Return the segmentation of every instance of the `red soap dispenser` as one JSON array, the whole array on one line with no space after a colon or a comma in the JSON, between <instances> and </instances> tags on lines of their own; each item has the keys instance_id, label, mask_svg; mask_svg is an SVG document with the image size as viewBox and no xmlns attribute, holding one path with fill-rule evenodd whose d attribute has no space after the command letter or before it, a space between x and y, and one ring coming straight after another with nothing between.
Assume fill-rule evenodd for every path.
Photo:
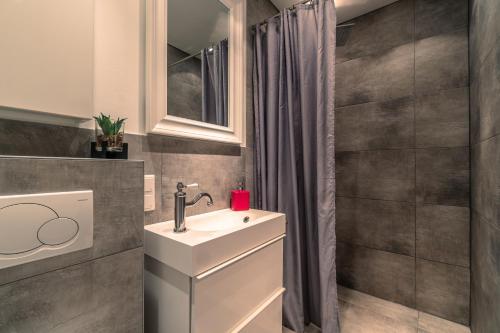
<instances>
[{"instance_id":1,"label":"red soap dispenser","mask_svg":"<svg viewBox=\"0 0 500 333\"><path fill-rule=\"evenodd\" d=\"M239 183L236 189L231 191L231 209L234 211L242 211L249 210L250 202L250 192L244 189L244 187L243 183Z\"/></svg>"}]
</instances>

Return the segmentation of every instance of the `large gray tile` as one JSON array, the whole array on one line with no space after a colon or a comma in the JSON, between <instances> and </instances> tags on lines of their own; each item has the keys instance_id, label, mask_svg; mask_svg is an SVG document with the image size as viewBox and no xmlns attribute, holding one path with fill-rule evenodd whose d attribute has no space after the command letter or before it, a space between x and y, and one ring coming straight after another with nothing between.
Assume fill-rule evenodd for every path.
<instances>
[{"instance_id":1,"label":"large gray tile","mask_svg":"<svg viewBox=\"0 0 500 333\"><path fill-rule=\"evenodd\" d=\"M336 106L338 107L377 101L384 101L413 95L414 69L414 58L413 45L408 44L400 46L372 55L344 62L336 66Z\"/></svg>"},{"instance_id":2,"label":"large gray tile","mask_svg":"<svg viewBox=\"0 0 500 333\"><path fill-rule=\"evenodd\" d=\"M104 333L115 332L141 332L143 325L142 277L143 263L143 252L142 247L89 262L84 263L14 282L0 287L0 331L5 332L100 332Z\"/></svg>"},{"instance_id":3,"label":"large gray tile","mask_svg":"<svg viewBox=\"0 0 500 333\"><path fill-rule=\"evenodd\" d=\"M468 69L468 36L467 29L459 31L435 36L415 42L415 91L417 95L429 94L433 94L440 90L450 89L464 87L468 86L469 82Z\"/></svg>"},{"instance_id":4,"label":"large gray tile","mask_svg":"<svg viewBox=\"0 0 500 333\"><path fill-rule=\"evenodd\" d=\"M469 207L469 150L466 146L456 148L444 148L418 149L416 155L416 173L417 203L422 204L432 204Z\"/></svg>"},{"instance_id":5,"label":"large gray tile","mask_svg":"<svg viewBox=\"0 0 500 333\"><path fill-rule=\"evenodd\" d=\"M416 251L417 257L430 260L467 267L469 267L469 243L469 219L470 213L469 208L465 207L426 205L424 206L417 206L416 222Z\"/></svg>"},{"instance_id":6,"label":"large gray tile","mask_svg":"<svg viewBox=\"0 0 500 333\"><path fill-rule=\"evenodd\" d=\"M76 127L61 126L26 122L3 119L0 119L0 155L39 156L64 157L90 157L90 142L93 135L93 131Z\"/></svg>"},{"instance_id":7,"label":"large gray tile","mask_svg":"<svg viewBox=\"0 0 500 333\"><path fill-rule=\"evenodd\" d=\"M411 307L415 307L415 263L413 257L356 246L352 246L338 241L337 246L337 280L339 284L354 289L388 300L396 302Z\"/></svg>"},{"instance_id":8,"label":"large gray tile","mask_svg":"<svg viewBox=\"0 0 500 333\"><path fill-rule=\"evenodd\" d=\"M472 193L471 197L473 209L481 214L485 218L500 227L499 216L500 218L500 208L499 204L500 194L499 190L500 186L500 172L498 171L500 167L500 137L497 136L473 146L471 157L472 157L472 179L471 183L472 187Z\"/></svg>"},{"instance_id":9,"label":"large gray tile","mask_svg":"<svg viewBox=\"0 0 500 333\"><path fill-rule=\"evenodd\" d=\"M347 23L355 23L354 27L350 28L350 32L345 44L337 47L336 51L337 57L337 63L361 57L408 43L413 42L414 25L413 0L401 0L380 9L354 19Z\"/></svg>"},{"instance_id":10,"label":"large gray tile","mask_svg":"<svg viewBox=\"0 0 500 333\"><path fill-rule=\"evenodd\" d=\"M94 240L92 248L5 269L0 273L0 285L12 281L74 264L94 258L98 258L143 245L143 162L81 159L47 159L25 158L0 158L0 194L21 194L55 192L92 189L94 193Z\"/></svg>"},{"instance_id":11,"label":"large gray tile","mask_svg":"<svg viewBox=\"0 0 500 333\"><path fill-rule=\"evenodd\" d=\"M498 18L500 15L500 5L497 0L471 0L470 30L471 56L471 64L473 68L479 67L498 41L500 34L500 22Z\"/></svg>"},{"instance_id":12,"label":"large gray tile","mask_svg":"<svg viewBox=\"0 0 500 333\"><path fill-rule=\"evenodd\" d=\"M414 104L411 98L404 98L400 99L375 103L368 103L344 107L336 109L335 134L336 151L346 151L376 149L393 148L410 148L414 147Z\"/></svg>"},{"instance_id":13,"label":"large gray tile","mask_svg":"<svg viewBox=\"0 0 500 333\"><path fill-rule=\"evenodd\" d=\"M245 181L245 165L244 156L194 155L196 154L171 154L167 153L162 155L162 207L161 220L169 220L173 219L174 209L174 192L176 192L176 184L180 181L186 184L195 183L199 183L199 188L188 189L187 193L189 198L201 191L207 192L212 195L214 202L213 206L207 207L204 200L200 201L196 206L187 208L187 214L188 216L229 207L230 191L235 188L239 181Z\"/></svg>"},{"instance_id":14,"label":"large gray tile","mask_svg":"<svg viewBox=\"0 0 500 333\"><path fill-rule=\"evenodd\" d=\"M413 202L415 191L415 154L413 150L377 150L375 151L347 152L339 152L336 156L336 163L337 195L351 197L400 201L407 202Z\"/></svg>"},{"instance_id":15,"label":"large gray tile","mask_svg":"<svg viewBox=\"0 0 500 333\"><path fill-rule=\"evenodd\" d=\"M500 103L500 39L498 44L486 58L477 76L473 81L471 87L471 139L473 143L480 142L500 133L500 114L498 111L498 106Z\"/></svg>"},{"instance_id":16,"label":"large gray tile","mask_svg":"<svg viewBox=\"0 0 500 333\"><path fill-rule=\"evenodd\" d=\"M417 39L421 39L440 34L452 32L468 26L468 0L441 0L437 1L433 0L415 0L415 34Z\"/></svg>"},{"instance_id":17,"label":"large gray tile","mask_svg":"<svg viewBox=\"0 0 500 333\"><path fill-rule=\"evenodd\" d=\"M469 145L469 92L468 88L459 88L455 89L442 91L435 95L429 95L421 96L416 99L415 110L416 144L417 147L456 147Z\"/></svg>"},{"instance_id":18,"label":"large gray tile","mask_svg":"<svg viewBox=\"0 0 500 333\"><path fill-rule=\"evenodd\" d=\"M415 207L413 203L350 198L336 196L336 234L339 241L402 254L411 255L415 255Z\"/></svg>"},{"instance_id":19,"label":"large gray tile","mask_svg":"<svg viewBox=\"0 0 500 333\"><path fill-rule=\"evenodd\" d=\"M469 269L461 267L429 261L421 259L417 259L416 266L416 303L417 309L449 320L468 325L469 321L470 276Z\"/></svg>"},{"instance_id":20,"label":"large gray tile","mask_svg":"<svg viewBox=\"0 0 500 333\"><path fill-rule=\"evenodd\" d=\"M478 214L473 212L471 234L472 238L471 247L471 324L473 332L496 332L500 326L500 229L493 225Z\"/></svg>"}]
</instances>

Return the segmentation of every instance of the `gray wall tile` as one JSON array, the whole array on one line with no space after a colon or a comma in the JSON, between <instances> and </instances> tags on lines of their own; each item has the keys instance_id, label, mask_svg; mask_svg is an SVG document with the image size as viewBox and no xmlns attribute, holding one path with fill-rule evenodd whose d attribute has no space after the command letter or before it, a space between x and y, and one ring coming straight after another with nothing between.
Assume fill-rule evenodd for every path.
<instances>
[{"instance_id":1,"label":"gray wall tile","mask_svg":"<svg viewBox=\"0 0 500 333\"><path fill-rule=\"evenodd\" d=\"M470 245L469 232L470 228L469 221L470 213L469 208L465 207L427 205L423 206L418 206L416 210L416 257L465 267L469 267L469 249Z\"/></svg>"},{"instance_id":2,"label":"gray wall tile","mask_svg":"<svg viewBox=\"0 0 500 333\"><path fill-rule=\"evenodd\" d=\"M400 201L409 202L414 201L415 183L415 155L413 150L377 150L373 151L347 152L338 152L336 162L337 195L351 197Z\"/></svg>"},{"instance_id":3,"label":"gray wall tile","mask_svg":"<svg viewBox=\"0 0 500 333\"><path fill-rule=\"evenodd\" d=\"M413 44L408 44L400 46L369 56L364 57L341 63L336 66L336 106L339 107L376 101L382 101L413 95L413 81L414 61Z\"/></svg>"},{"instance_id":4,"label":"gray wall tile","mask_svg":"<svg viewBox=\"0 0 500 333\"><path fill-rule=\"evenodd\" d=\"M142 277L143 255L142 247L117 254L14 282L0 287L0 328L2 332L106 332L141 332L143 325Z\"/></svg>"},{"instance_id":5,"label":"gray wall tile","mask_svg":"<svg viewBox=\"0 0 500 333\"><path fill-rule=\"evenodd\" d=\"M0 192L4 195L54 192L92 189L94 193L94 239L93 248L4 269L0 277L0 285L9 282L88 260L105 256L122 251L142 246L143 240L143 162L81 159L48 159L26 158L0 158Z\"/></svg>"},{"instance_id":6,"label":"gray wall tile","mask_svg":"<svg viewBox=\"0 0 500 333\"><path fill-rule=\"evenodd\" d=\"M421 39L440 34L452 32L468 26L468 0L441 0L437 1L433 0L415 0L415 24L416 28L415 34L417 39Z\"/></svg>"},{"instance_id":7,"label":"gray wall tile","mask_svg":"<svg viewBox=\"0 0 500 333\"><path fill-rule=\"evenodd\" d=\"M336 201L336 226L337 240L343 242L396 253L415 256L415 241L414 237L415 229L415 208L413 203L408 203L388 201L361 199L341 197L337 196Z\"/></svg>"},{"instance_id":8,"label":"gray wall tile","mask_svg":"<svg viewBox=\"0 0 500 333\"><path fill-rule=\"evenodd\" d=\"M472 235L471 283L471 327L473 332L496 332L500 326L500 290L500 229L476 213L473 213L473 221L471 231Z\"/></svg>"},{"instance_id":9,"label":"gray wall tile","mask_svg":"<svg viewBox=\"0 0 500 333\"><path fill-rule=\"evenodd\" d=\"M417 259L416 266L416 299L417 309L423 311L451 320L467 325L469 324L469 303L470 293L469 289L470 279L470 274L469 269L456 266L433 262L421 259Z\"/></svg>"},{"instance_id":10,"label":"gray wall tile","mask_svg":"<svg viewBox=\"0 0 500 333\"><path fill-rule=\"evenodd\" d=\"M466 146L458 148L444 148L418 149L416 155L416 175L417 203L422 204L432 204L456 206L469 207L469 150Z\"/></svg>"},{"instance_id":11,"label":"gray wall tile","mask_svg":"<svg viewBox=\"0 0 500 333\"><path fill-rule=\"evenodd\" d=\"M500 138L496 136L472 147L472 192L471 199L473 209L481 214L483 217L499 226L500 208L499 202L500 198L500 194L499 190L500 184L500 175L498 171L500 164Z\"/></svg>"},{"instance_id":12,"label":"gray wall tile","mask_svg":"<svg viewBox=\"0 0 500 333\"><path fill-rule=\"evenodd\" d=\"M465 270L468 263L468 247L459 245L468 242L469 170L469 83L467 23L468 9L466 0L414 0L398 2L352 20L356 24L347 35L346 43L337 48L336 97L336 150L337 210L337 232L339 240L351 247L343 253L348 257L362 248L364 256L356 255L352 257L356 270L346 264L337 266L339 281L352 282L350 286L359 287L353 282L362 281L360 290L391 300L394 294L384 286L365 288L372 276L368 253L382 249L392 256L396 252L411 254L408 258L416 261L414 250L409 252L409 245L417 243L417 255L434 260L453 263ZM410 226L415 217L404 215L405 209L419 207L417 228ZM492 74L483 95L494 96ZM403 293L410 294L414 292L415 284L407 284ZM391 269L385 261L379 261L380 269ZM445 294L443 304L454 301ZM493 72L496 65L492 61L488 71ZM489 194L482 194L480 198L490 198ZM487 190L479 193L488 192L496 185L491 185ZM468 281L461 286L468 289ZM489 111L486 104L482 110ZM493 0L484 0L491 5Z\"/></svg>"},{"instance_id":13,"label":"gray wall tile","mask_svg":"<svg viewBox=\"0 0 500 333\"><path fill-rule=\"evenodd\" d=\"M469 89L467 87L442 91L435 95L431 95L421 96L416 99L415 110L416 144L417 147L457 147L469 145Z\"/></svg>"},{"instance_id":14,"label":"gray wall tile","mask_svg":"<svg viewBox=\"0 0 500 333\"><path fill-rule=\"evenodd\" d=\"M381 251L358 246L348 245L339 241L337 244L337 280L341 285L361 291L411 307L415 307L415 266L413 257L396 254L389 252Z\"/></svg>"},{"instance_id":15,"label":"gray wall tile","mask_svg":"<svg viewBox=\"0 0 500 333\"><path fill-rule=\"evenodd\" d=\"M500 34L500 23L498 19L500 15L500 7L497 0L471 0L470 9L471 7L470 22L470 32L471 54L471 64L473 68L479 67L487 56L498 42Z\"/></svg>"},{"instance_id":16,"label":"gray wall tile","mask_svg":"<svg viewBox=\"0 0 500 333\"><path fill-rule=\"evenodd\" d=\"M214 205L210 207L206 207L205 199L199 202L196 206L188 208L186 212L188 216L229 207L230 191L235 188L239 181L245 180L244 156L214 156L187 154L163 154L162 171L162 213L161 217L162 221L174 219L174 199L173 195L176 190L176 185L179 180L185 184L198 183L200 187L197 189L187 189L188 197L194 196L197 192L202 191L210 193L214 200Z\"/></svg>"},{"instance_id":17,"label":"gray wall tile","mask_svg":"<svg viewBox=\"0 0 500 333\"><path fill-rule=\"evenodd\" d=\"M63 157L86 157L90 156L90 138L94 132L91 130L65 126L58 126L34 123L29 123L4 119L0 119L0 155L7 155L42 156Z\"/></svg>"},{"instance_id":18,"label":"gray wall tile","mask_svg":"<svg viewBox=\"0 0 500 333\"><path fill-rule=\"evenodd\" d=\"M493 136L500 134L500 115L498 111L498 106L500 103L500 39L499 43L493 48L491 52L484 61L479 71L478 76L472 83L471 88L471 141L475 143L485 140Z\"/></svg>"},{"instance_id":19,"label":"gray wall tile","mask_svg":"<svg viewBox=\"0 0 500 333\"><path fill-rule=\"evenodd\" d=\"M335 124L336 136L336 151L346 151L391 148L414 148L414 104L411 98L404 98L400 99L374 103L368 103L344 107L336 109L336 120Z\"/></svg>"},{"instance_id":20,"label":"gray wall tile","mask_svg":"<svg viewBox=\"0 0 500 333\"><path fill-rule=\"evenodd\" d=\"M471 87L471 108L472 176L471 183L472 189L471 202L472 206L471 239L471 328L473 332L479 332L492 333L497 331L500 326L500 255L499 190L500 151L499 147L500 117L498 106L500 102L500 19L500 3L495 0L471 0L470 43L470 60L472 80Z\"/></svg>"},{"instance_id":21,"label":"gray wall tile","mask_svg":"<svg viewBox=\"0 0 500 333\"><path fill-rule=\"evenodd\" d=\"M414 28L414 23L413 0L400 0L379 10L367 14L347 23L353 23L356 25L351 28L345 45L337 47L337 63L343 62L352 59L358 58L408 43L413 42Z\"/></svg>"},{"instance_id":22,"label":"gray wall tile","mask_svg":"<svg viewBox=\"0 0 500 333\"><path fill-rule=\"evenodd\" d=\"M458 88L468 86L468 31L465 29L459 31L432 37L417 41L415 44L415 90L417 95L428 94L432 94L439 90Z\"/></svg>"}]
</instances>

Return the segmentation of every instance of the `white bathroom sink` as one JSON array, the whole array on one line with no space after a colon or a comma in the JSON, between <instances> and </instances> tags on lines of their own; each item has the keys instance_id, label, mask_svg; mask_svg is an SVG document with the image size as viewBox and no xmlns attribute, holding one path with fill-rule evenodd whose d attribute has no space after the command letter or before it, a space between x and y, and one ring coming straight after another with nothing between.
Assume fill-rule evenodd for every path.
<instances>
[{"instance_id":1,"label":"white bathroom sink","mask_svg":"<svg viewBox=\"0 0 500 333\"><path fill-rule=\"evenodd\" d=\"M236 212L228 209L207 213L186 218L187 231L183 233L173 233L174 221L169 221L145 226L145 254L189 276L195 276L204 272L213 267L279 236L285 233L285 214L256 210L252 210Z\"/></svg>"}]
</instances>

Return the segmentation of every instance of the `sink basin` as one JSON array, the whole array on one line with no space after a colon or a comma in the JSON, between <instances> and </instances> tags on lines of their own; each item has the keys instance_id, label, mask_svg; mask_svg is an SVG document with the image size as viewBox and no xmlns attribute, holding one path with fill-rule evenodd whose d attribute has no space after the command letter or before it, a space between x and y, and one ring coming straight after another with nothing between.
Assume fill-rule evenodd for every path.
<instances>
[{"instance_id":1,"label":"sink basin","mask_svg":"<svg viewBox=\"0 0 500 333\"><path fill-rule=\"evenodd\" d=\"M189 276L196 276L222 263L285 233L285 214L257 210L253 210L236 212L229 209L225 209L209 213L193 216L186 218L187 231L183 233L173 233L174 221L163 222L145 226L145 254Z\"/></svg>"}]
</instances>

